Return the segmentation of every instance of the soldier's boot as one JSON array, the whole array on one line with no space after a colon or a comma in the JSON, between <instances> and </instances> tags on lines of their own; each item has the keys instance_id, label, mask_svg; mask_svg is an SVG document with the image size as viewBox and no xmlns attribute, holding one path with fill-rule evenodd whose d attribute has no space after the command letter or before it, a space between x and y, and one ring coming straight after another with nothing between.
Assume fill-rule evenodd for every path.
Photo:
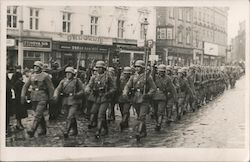
<instances>
[{"instance_id":1,"label":"soldier's boot","mask_svg":"<svg viewBox=\"0 0 250 162\"><path fill-rule=\"evenodd\" d=\"M41 130L38 134L38 136L41 136L46 135L47 131L46 126L46 122L43 116L41 119L40 126L41 126Z\"/></svg>"},{"instance_id":2,"label":"soldier's boot","mask_svg":"<svg viewBox=\"0 0 250 162\"><path fill-rule=\"evenodd\" d=\"M155 131L157 131L157 132L161 130L161 127L163 119L163 115L160 115L157 120L157 125L156 123Z\"/></svg>"},{"instance_id":3,"label":"soldier's boot","mask_svg":"<svg viewBox=\"0 0 250 162\"><path fill-rule=\"evenodd\" d=\"M39 119L35 119L33 122L33 124L31 130L27 131L27 135L28 134L30 138L34 137L35 132L37 129L40 123L40 120Z\"/></svg>"},{"instance_id":4,"label":"soldier's boot","mask_svg":"<svg viewBox=\"0 0 250 162\"><path fill-rule=\"evenodd\" d=\"M177 119L180 120L181 120L182 114L182 110L181 106L178 106L177 115Z\"/></svg>"},{"instance_id":5,"label":"soldier's boot","mask_svg":"<svg viewBox=\"0 0 250 162\"><path fill-rule=\"evenodd\" d=\"M97 125L97 130L95 134L95 138L98 139L100 138L101 132L103 125L104 124L102 120L99 121L99 119Z\"/></svg>"},{"instance_id":6,"label":"soldier's boot","mask_svg":"<svg viewBox=\"0 0 250 162\"><path fill-rule=\"evenodd\" d=\"M78 135L78 131L76 118L73 118L72 121L72 130L73 130L70 134L70 136L77 136Z\"/></svg>"},{"instance_id":7,"label":"soldier's boot","mask_svg":"<svg viewBox=\"0 0 250 162\"><path fill-rule=\"evenodd\" d=\"M69 136L69 133L72 126L72 121L68 119L67 118L65 130L63 134L63 135L66 140Z\"/></svg>"},{"instance_id":8,"label":"soldier's boot","mask_svg":"<svg viewBox=\"0 0 250 162\"><path fill-rule=\"evenodd\" d=\"M103 125L104 130L103 135L108 135L108 124L106 120L105 122L104 120Z\"/></svg>"},{"instance_id":9,"label":"soldier's boot","mask_svg":"<svg viewBox=\"0 0 250 162\"><path fill-rule=\"evenodd\" d=\"M147 136L146 127L145 123L141 122L140 123L138 129L138 131L136 135L136 140L139 141L140 141L140 139Z\"/></svg>"},{"instance_id":10,"label":"soldier's boot","mask_svg":"<svg viewBox=\"0 0 250 162\"><path fill-rule=\"evenodd\" d=\"M90 117L90 124L88 125L88 129L91 129L96 127L96 123L95 125L96 121L96 117L95 114L91 114Z\"/></svg>"}]
</instances>

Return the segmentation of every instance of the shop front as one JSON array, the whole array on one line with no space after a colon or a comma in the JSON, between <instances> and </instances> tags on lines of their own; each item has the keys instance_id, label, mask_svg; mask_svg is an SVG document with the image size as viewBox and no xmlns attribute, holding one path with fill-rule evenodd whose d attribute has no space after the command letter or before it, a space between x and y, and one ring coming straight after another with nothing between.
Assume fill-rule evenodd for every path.
<instances>
[{"instance_id":1,"label":"shop front","mask_svg":"<svg viewBox=\"0 0 250 162\"><path fill-rule=\"evenodd\" d=\"M41 61L48 64L51 52L52 43L51 39L42 38L24 37L23 39L22 37L23 45L23 49L22 47L23 53L23 68L33 68L33 65L35 61ZM13 67L18 64L18 39L16 36L15 41L15 45L10 47L7 47L7 65Z\"/></svg>"},{"instance_id":2,"label":"shop front","mask_svg":"<svg viewBox=\"0 0 250 162\"><path fill-rule=\"evenodd\" d=\"M171 47L164 50L167 52L166 57L167 58L166 61L167 65L176 66L174 65L181 66L188 66L192 64L193 64L193 49L185 48Z\"/></svg>"}]
</instances>

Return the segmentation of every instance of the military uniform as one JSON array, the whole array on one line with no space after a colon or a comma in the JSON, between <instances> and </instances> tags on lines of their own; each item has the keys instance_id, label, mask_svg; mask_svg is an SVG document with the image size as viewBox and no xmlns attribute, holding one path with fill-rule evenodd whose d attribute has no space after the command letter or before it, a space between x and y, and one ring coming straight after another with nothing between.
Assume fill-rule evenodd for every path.
<instances>
[{"instance_id":1,"label":"military uniform","mask_svg":"<svg viewBox=\"0 0 250 162\"><path fill-rule=\"evenodd\" d=\"M116 89L114 81L113 81L111 76L106 72L102 73L98 73L90 78L90 80L85 89L86 92L92 92L93 97L93 102L94 102L91 109L90 122L89 126L87 127L91 128L95 127L94 124L97 117L97 127L96 138L99 138L103 127L105 130L105 134L109 133L108 132L108 129L106 117L106 112L110 102L111 102L112 98L111 97L115 91ZM98 61L96 66L101 64L102 66L99 67L104 68L105 68L105 65L103 61Z\"/></svg>"},{"instance_id":2,"label":"military uniform","mask_svg":"<svg viewBox=\"0 0 250 162\"><path fill-rule=\"evenodd\" d=\"M32 105L35 110L35 118L33 122L33 125L30 131L26 132L28 133L30 137L33 137L36 130L39 125L41 125L42 129L41 135L46 134L46 123L43 114L47 106L48 101L52 99L54 90L54 87L50 78L49 75L44 72L39 72L41 73L33 73L28 80L24 85L22 89L21 98L23 104L24 102L25 96L28 89L30 85L32 86L31 95L30 93L31 97ZM42 62L38 61L34 63L35 66L39 66L42 70Z\"/></svg>"},{"instance_id":3,"label":"military uniform","mask_svg":"<svg viewBox=\"0 0 250 162\"><path fill-rule=\"evenodd\" d=\"M57 88L55 89L54 96L57 100L60 97L62 97L62 109L65 110L66 110L67 114L66 125L64 135L65 138L67 138L69 133L72 128L73 132L71 135L77 135L78 133L76 116L77 110L81 104L82 100L83 93L84 91L84 87L82 82L80 79L72 77L73 78L65 78L62 80L60 82ZM74 72L74 69L71 67L67 67L65 71L66 73L68 72L72 73L73 76Z\"/></svg>"},{"instance_id":4,"label":"military uniform","mask_svg":"<svg viewBox=\"0 0 250 162\"><path fill-rule=\"evenodd\" d=\"M154 82L151 76L149 75L147 75L147 80L145 77L145 72L139 74L137 73L130 77L129 81L127 83L124 88L123 95L128 96L132 89L133 92L131 100L135 109L136 109L137 114L139 117L139 122L136 137L138 139L146 136L146 126L145 122L146 120L146 116L149 110L150 96L151 98L156 90L156 87ZM144 64L142 60L137 60L136 65L135 63L136 67L137 62L141 64L142 64L143 69ZM143 94L144 89L145 87L143 86L146 86L145 94Z\"/></svg>"},{"instance_id":5,"label":"military uniform","mask_svg":"<svg viewBox=\"0 0 250 162\"><path fill-rule=\"evenodd\" d=\"M155 84L157 88L157 89L153 97L154 103L154 107L156 119L156 126L155 130L158 131L160 130L167 103L167 99L169 95L172 95L175 100L176 100L176 91L169 76L165 75L163 75L157 74L155 80ZM159 73L161 70L164 74L165 72L165 68L164 70L165 65L159 65L158 69ZM171 114L170 114L172 110L171 111L171 107L170 110L168 108L166 118L167 116L167 120L169 120Z\"/></svg>"}]
</instances>

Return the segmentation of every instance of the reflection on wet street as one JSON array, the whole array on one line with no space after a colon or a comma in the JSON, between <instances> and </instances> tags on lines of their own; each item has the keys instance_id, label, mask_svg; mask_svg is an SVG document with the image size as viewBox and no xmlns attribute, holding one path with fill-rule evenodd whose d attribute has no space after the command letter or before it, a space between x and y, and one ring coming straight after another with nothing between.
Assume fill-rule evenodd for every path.
<instances>
[{"instance_id":1,"label":"reflection on wet street","mask_svg":"<svg viewBox=\"0 0 250 162\"><path fill-rule=\"evenodd\" d=\"M148 136L139 143L135 140L133 130L136 122L136 118L131 110L130 128L121 133L119 129L120 114L118 110L116 110L116 121L109 124L109 134L98 140L94 139L95 129L88 131L87 126L88 122L84 117L78 116L79 135L76 137L71 137L66 140L63 139L62 134L64 126L64 120L60 119L56 122L50 122L47 120L48 131L46 136L40 137L29 138L26 133L26 130L21 131L17 131L13 128L15 124L13 119L12 122L12 135L6 139L6 146L29 146L34 147L38 146L47 147L165 147L170 148L174 147L183 148L244 148L245 116L245 76L236 82L236 88L227 90L220 96L205 106L204 106L194 113L188 113L183 117L181 121L177 121L170 124L169 126L164 123L161 132L154 132L155 121L149 118L148 116L147 123ZM32 112L29 112L29 117L23 120L24 126L29 128L33 118L32 116Z\"/></svg>"}]
</instances>

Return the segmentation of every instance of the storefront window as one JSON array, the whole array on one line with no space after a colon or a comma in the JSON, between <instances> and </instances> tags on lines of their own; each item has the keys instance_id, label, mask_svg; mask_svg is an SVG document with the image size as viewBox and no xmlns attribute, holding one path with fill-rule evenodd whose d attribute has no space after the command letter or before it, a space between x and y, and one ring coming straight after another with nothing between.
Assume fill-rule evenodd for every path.
<instances>
[{"instance_id":1,"label":"storefront window","mask_svg":"<svg viewBox=\"0 0 250 162\"><path fill-rule=\"evenodd\" d=\"M118 20L118 38L123 38L124 32L124 21L122 20Z\"/></svg>"},{"instance_id":2,"label":"storefront window","mask_svg":"<svg viewBox=\"0 0 250 162\"><path fill-rule=\"evenodd\" d=\"M15 6L11 6L13 7L7 7L7 27L10 28L17 28L17 7Z\"/></svg>"},{"instance_id":3,"label":"storefront window","mask_svg":"<svg viewBox=\"0 0 250 162\"><path fill-rule=\"evenodd\" d=\"M68 33L70 33L71 19L71 13L65 12L63 12L63 21L62 28L63 32Z\"/></svg>"},{"instance_id":4,"label":"storefront window","mask_svg":"<svg viewBox=\"0 0 250 162\"><path fill-rule=\"evenodd\" d=\"M93 35L97 35L98 33L98 21L99 23L98 19L99 21L98 17L94 16L91 16L91 21L90 25L91 23L90 29L91 27L90 34Z\"/></svg>"},{"instance_id":5,"label":"storefront window","mask_svg":"<svg viewBox=\"0 0 250 162\"><path fill-rule=\"evenodd\" d=\"M39 28L39 9L30 8L30 29L33 30L38 30Z\"/></svg>"}]
</instances>

